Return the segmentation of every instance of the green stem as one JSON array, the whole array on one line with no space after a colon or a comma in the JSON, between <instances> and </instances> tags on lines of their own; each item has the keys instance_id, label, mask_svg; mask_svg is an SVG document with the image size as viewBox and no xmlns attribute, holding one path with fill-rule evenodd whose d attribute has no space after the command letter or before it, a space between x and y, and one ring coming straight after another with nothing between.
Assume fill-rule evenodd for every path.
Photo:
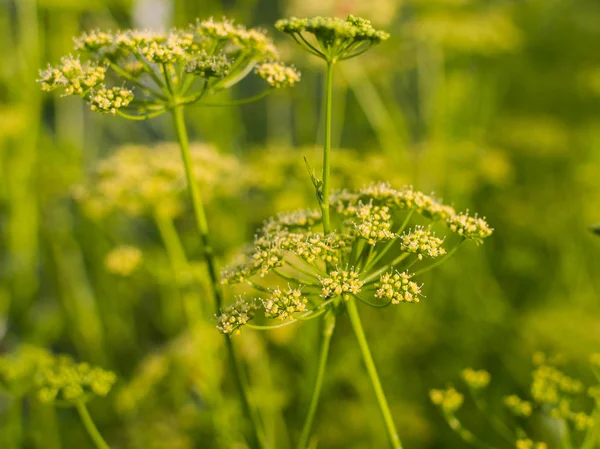
<instances>
[{"instance_id":1,"label":"green stem","mask_svg":"<svg viewBox=\"0 0 600 449\"><path fill-rule=\"evenodd\" d=\"M328 234L331 228L330 217L330 196L331 186L330 181L331 165L330 161L332 126L332 103L333 81L333 72L334 62L328 61L327 65L325 93L326 97L325 114L325 131L323 157L323 176L322 174L323 187L321 205L324 233Z\"/></svg>"},{"instance_id":2,"label":"green stem","mask_svg":"<svg viewBox=\"0 0 600 449\"><path fill-rule=\"evenodd\" d=\"M323 385L326 365L328 357L331 339L335 328L336 319L334 311L329 311L323 320L323 328L318 367L317 374L311 399L308 412L305 420L300 438L297 447L299 449L306 449L308 446L312 428Z\"/></svg>"},{"instance_id":3,"label":"green stem","mask_svg":"<svg viewBox=\"0 0 600 449\"><path fill-rule=\"evenodd\" d=\"M87 432L93 441L97 449L110 449L109 445L106 442L98 430L92 419L86 406L83 402L77 402L76 408L83 424Z\"/></svg>"},{"instance_id":4,"label":"green stem","mask_svg":"<svg viewBox=\"0 0 600 449\"><path fill-rule=\"evenodd\" d=\"M207 265L216 313L220 313L222 306L222 296L214 258L213 249L210 242L208 224L204 206L194 174L187 132L185 125L183 109L180 105L172 109L176 134L180 147L186 175L189 193L191 197L198 231L202 244L203 256ZM227 350L232 364L235 380L239 391L243 409L251 424L253 446L263 448L267 447L260 429L258 413L250 404L246 379L242 372L242 366L234 350L233 344L228 336L224 336Z\"/></svg>"},{"instance_id":5,"label":"green stem","mask_svg":"<svg viewBox=\"0 0 600 449\"><path fill-rule=\"evenodd\" d=\"M390 409L377 372L364 332L354 298L350 298L347 302L347 309L351 324L359 345L363 359L377 399L386 427L391 447L395 449L402 449L402 445L396 429Z\"/></svg>"}]
</instances>

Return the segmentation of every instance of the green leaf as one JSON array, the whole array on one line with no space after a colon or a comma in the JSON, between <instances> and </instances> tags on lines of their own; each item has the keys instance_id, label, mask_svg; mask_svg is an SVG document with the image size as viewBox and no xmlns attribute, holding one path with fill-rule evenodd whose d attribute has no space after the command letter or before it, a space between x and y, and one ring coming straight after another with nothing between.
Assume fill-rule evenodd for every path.
<instances>
[{"instance_id":1,"label":"green leaf","mask_svg":"<svg viewBox=\"0 0 600 449\"><path fill-rule=\"evenodd\" d=\"M304 160L310 177L313 184L315 188L316 194L317 199L322 206L323 203L323 193L322 188L323 184L322 180L318 179L314 171L309 164L305 155Z\"/></svg>"}]
</instances>

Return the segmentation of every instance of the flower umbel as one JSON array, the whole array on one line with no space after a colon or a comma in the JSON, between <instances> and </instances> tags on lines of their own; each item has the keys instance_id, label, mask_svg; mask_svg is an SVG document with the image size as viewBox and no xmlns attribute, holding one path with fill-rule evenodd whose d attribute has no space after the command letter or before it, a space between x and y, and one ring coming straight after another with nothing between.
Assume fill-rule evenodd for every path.
<instances>
[{"instance_id":1,"label":"flower umbel","mask_svg":"<svg viewBox=\"0 0 600 449\"><path fill-rule=\"evenodd\" d=\"M235 263L222 271L222 284L246 283L260 293L269 292L272 296L262 302L266 318L284 319L290 323L298 320L297 311L302 313L302 320L312 319L353 298L375 307L382 307L404 303L418 303L423 296L422 288L407 269L418 263L427 263L427 259L439 258L447 253L441 245L444 239L436 237L431 228L436 225L441 231L447 231L446 222L453 209L428 196L409 188L397 190L386 184L376 183L355 191L342 191L333 193L331 204L338 227L326 235L320 230L321 218L318 211L304 210L282 214L267 220L257 235L253 247ZM403 234L415 213L431 221L431 227L418 226ZM228 319L219 320L220 332L229 333L238 326L224 326ZM289 290L271 289L269 285L276 284L284 279L289 285ZM458 233L458 242L454 249L466 238ZM294 299L303 298L298 304Z\"/></svg>"}]
</instances>

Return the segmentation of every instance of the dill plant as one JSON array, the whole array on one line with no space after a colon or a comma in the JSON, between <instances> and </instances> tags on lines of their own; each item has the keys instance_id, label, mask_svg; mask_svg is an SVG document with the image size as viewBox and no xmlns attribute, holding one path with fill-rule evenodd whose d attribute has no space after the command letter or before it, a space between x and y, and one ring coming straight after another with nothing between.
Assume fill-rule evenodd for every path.
<instances>
[{"instance_id":1,"label":"dill plant","mask_svg":"<svg viewBox=\"0 0 600 449\"><path fill-rule=\"evenodd\" d=\"M23 345L18 350L11 354L0 356L0 385L15 397L15 401L21 401L27 395L33 395L43 403L49 403L59 407L72 407L76 409L83 425L97 449L109 449L108 445L98 430L89 412L86 404L96 397L103 397L107 395L116 381L116 376L113 372L90 366L86 363L77 363L67 355L55 355L41 348L29 345Z\"/></svg>"},{"instance_id":2,"label":"dill plant","mask_svg":"<svg viewBox=\"0 0 600 449\"><path fill-rule=\"evenodd\" d=\"M471 400L480 415L485 417L490 429L503 439L503 443L517 449L547 449L556 439L560 448L569 449L591 449L596 447L600 441L600 354L593 354L589 360L589 366L594 382L590 383L568 374L563 369L564 359L560 357L549 357L542 353L536 353L533 357L534 368L531 375L532 379L529 389L530 398L525 399L515 394L508 395L503 398L503 405L512 417L512 421L506 422L491 410L484 394L491 381L491 374L484 370L464 369L461 373L461 378ZM434 389L430 391L430 398L433 404L438 407L449 427L464 441L470 445L479 449L494 449L496 445L470 431L458 415L465 401L465 395L451 385L444 389ZM538 422L544 423L548 434L544 441L540 441L525 429L536 418Z\"/></svg>"},{"instance_id":3,"label":"dill plant","mask_svg":"<svg viewBox=\"0 0 600 449\"><path fill-rule=\"evenodd\" d=\"M203 198L194 177L193 166L184 115L185 108L192 106L230 106L248 103L265 96L274 89L291 86L300 80L300 72L280 62L277 50L264 31L239 25L225 19L219 20L199 20L185 29L176 28L166 33L137 30L127 30L115 32L96 30L85 33L75 39L74 54L63 57L58 65L49 67L41 72L39 81L43 91L61 90L64 95L76 95L85 100L92 111L136 121L146 120L169 113L172 117L187 181L187 188L192 200L194 215L210 282L215 309L221 310L222 298ZM253 444L262 448L265 444L256 410L250 403L241 366L230 340L226 338L226 345L231 361L243 408L251 423ZM223 103L207 101L211 96L236 85L252 74L264 80L267 87L261 94L240 100Z\"/></svg>"},{"instance_id":4,"label":"dill plant","mask_svg":"<svg viewBox=\"0 0 600 449\"><path fill-rule=\"evenodd\" d=\"M302 48L325 62L325 132L321 178L308 167L320 208L281 213L266 221L257 234L253 247L222 273L222 283L227 284L244 284L252 287L254 297L248 292L237 298L217 316L219 332L229 335L237 334L243 327L266 330L317 318L322 320L321 340L317 373L308 411L297 445L298 449L306 449L310 444L313 424L322 388L331 341L338 316L347 314L356 338L383 417L390 445L397 449L402 446L362 325L356 301L378 309L402 303L416 304L423 298L423 286L417 282L416 276L436 266L456 251L462 241L469 240L479 243L491 234L492 230L484 219L467 213L457 213L453 207L444 204L433 196L424 194L409 187L395 188L385 182L376 182L355 190L333 190L331 184L331 148L332 94L334 67L342 61L359 56L389 37L387 33L375 29L368 20L350 16L345 19L322 17L307 19L294 18L277 21L276 28L290 35ZM261 309L263 316L280 322L276 324L256 324Z\"/></svg>"}]
</instances>

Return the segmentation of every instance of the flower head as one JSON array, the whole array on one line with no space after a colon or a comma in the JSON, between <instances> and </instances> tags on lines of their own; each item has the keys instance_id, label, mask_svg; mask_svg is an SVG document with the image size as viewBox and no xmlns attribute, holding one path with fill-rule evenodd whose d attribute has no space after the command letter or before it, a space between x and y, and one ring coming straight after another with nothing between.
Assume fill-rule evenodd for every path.
<instances>
[{"instance_id":1,"label":"flower head","mask_svg":"<svg viewBox=\"0 0 600 449\"><path fill-rule=\"evenodd\" d=\"M234 303L225 308L217 317L217 329L224 334L230 334L239 332L239 328L243 326L254 318L257 308L255 302L246 302L243 298L239 297Z\"/></svg>"},{"instance_id":2,"label":"flower head","mask_svg":"<svg viewBox=\"0 0 600 449\"><path fill-rule=\"evenodd\" d=\"M364 282L360 280L357 272L353 270L338 270L330 272L328 276L319 278L322 286L321 294L323 298L328 298L340 296L345 300L349 299L351 295L355 295L359 293L363 286Z\"/></svg>"},{"instance_id":3,"label":"flower head","mask_svg":"<svg viewBox=\"0 0 600 449\"><path fill-rule=\"evenodd\" d=\"M464 400L464 396L460 393L453 387L448 388L443 390L434 389L430 391L430 398L433 404L441 407L444 412L451 414L457 411L462 405Z\"/></svg>"},{"instance_id":4,"label":"flower head","mask_svg":"<svg viewBox=\"0 0 600 449\"><path fill-rule=\"evenodd\" d=\"M107 88L104 86L100 86L100 88L94 91L91 97L90 104L91 110L114 115L116 114L117 110L126 107L130 104L134 97L133 92L127 89L115 87L111 88Z\"/></svg>"},{"instance_id":5,"label":"flower head","mask_svg":"<svg viewBox=\"0 0 600 449\"><path fill-rule=\"evenodd\" d=\"M396 271L382 274L378 283L375 284L376 290L375 297L383 299L389 299L392 304L398 304L401 302L419 302L421 294L421 287L413 281L411 281L412 277L408 272L401 272Z\"/></svg>"},{"instance_id":6,"label":"flower head","mask_svg":"<svg viewBox=\"0 0 600 449\"><path fill-rule=\"evenodd\" d=\"M461 376L462 378L469 387L475 390L480 390L485 388L488 386L491 379L489 372L482 370L474 370L471 368L467 368L462 371Z\"/></svg>"},{"instance_id":7,"label":"flower head","mask_svg":"<svg viewBox=\"0 0 600 449\"><path fill-rule=\"evenodd\" d=\"M348 14L346 19L331 17L318 17L300 19L294 17L277 21L275 25L277 29L291 36L308 51L322 58L332 62L357 56L365 51L371 46L388 39L390 34L380 30L376 30L368 20ZM304 35L312 35L318 44L319 49L312 45Z\"/></svg>"},{"instance_id":8,"label":"flower head","mask_svg":"<svg viewBox=\"0 0 600 449\"><path fill-rule=\"evenodd\" d=\"M116 381L116 375L112 372L96 367L92 367L86 363L75 363L70 357L62 355L56 357L52 363L45 366L37 372L35 380L38 398L44 402L62 401L72 405L82 401L86 401L92 396L106 396Z\"/></svg>"},{"instance_id":9,"label":"flower head","mask_svg":"<svg viewBox=\"0 0 600 449\"><path fill-rule=\"evenodd\" d=\"M416 227L415 229L400 236L400 247L402 251L416 254L420 261L425 256L433 258L446 254L446 250L442 246L443 240L434 236L436 235L429 230L422 227Z\"/></svg>"},{"instance_id":10,"label":"flower head","mask_svg":"<svg viewBox=\"0 0 600 449\"><path fill-rule=\"evenodd\" d=\"M256 73L272 87L279 88L292 86L300 81L300 73L293 67L287 66L278 62L268 62L259 65L255 68Z\"/></svg>"},{"instance_id":11,"label":"flower head","mask_svg":"<svg viewBox=\"0 0 600 449\"><path fill-rule=\"evenodd\" d=\"M272 318L277 318L281 320L291 319L293 318L293 314L307 311L307 299L302 295L302 291L298 288L293 288L289 287L286 291L279 288L274 290L269 298L262 301L265 309L265 316Z\"/></svg>"},{"instance_id":12,"label":"flower head","mask_svg":"<svg viewBox=\"0 0 600 449\"><path fill-rule=\"evenodd\" d=\"M488 237L492 234L493 230L483 218L480 218L476 215L471 217L468 213L454 215L447 219L447 225L452 231L465 238L474 240L478 242Z\"/></svg>"}]
</instances>

